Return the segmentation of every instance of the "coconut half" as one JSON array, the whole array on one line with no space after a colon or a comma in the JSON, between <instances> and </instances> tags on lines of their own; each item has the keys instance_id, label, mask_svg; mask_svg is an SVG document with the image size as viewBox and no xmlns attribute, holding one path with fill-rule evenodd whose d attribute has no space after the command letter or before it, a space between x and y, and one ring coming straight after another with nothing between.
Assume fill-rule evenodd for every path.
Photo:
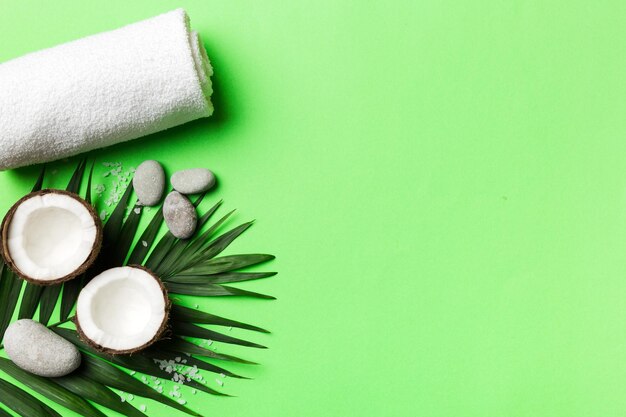
<instances>
[{"instance_id":1,"label":"coconut half","mask_svg":"<svg viewBox=\"0 0 626 417\"><path fill-rule=\"evenodd\" d=\"M2 222L2 250L6 262L19 277L35 284L44 285L52 285L72 279L86 271L96 259L102 243L102 223L92 206L76 194L59 190L44 190L28 194L13 205Z\"/></svg>"},{"instance_id":2,"label":"coconut half","mask_svg":"<svg viewBox=\"0 0 626 417\"><path fill-rule=\"evenodd\" d=\"M160 339L167 326L170 304L167 292L159 278L147 269L139 266L125 266L106 270L91 280L80 292L77 303L76 326L81 338L96 349L113 354L123 354L136 352L145 348Z\"/></svg>"}]
</instances>

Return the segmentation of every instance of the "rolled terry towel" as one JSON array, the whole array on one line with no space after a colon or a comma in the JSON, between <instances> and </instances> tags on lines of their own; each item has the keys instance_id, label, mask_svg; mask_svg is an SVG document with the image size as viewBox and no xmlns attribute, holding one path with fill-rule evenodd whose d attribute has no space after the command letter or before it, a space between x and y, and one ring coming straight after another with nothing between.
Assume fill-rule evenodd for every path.
<instances>
[{"instance_id":1,"label":"rolled terry towel","mask_svg":"<svg viewBox=\"0 0 626 417\"><path fill-rule=\"evenodd\" d=\"M95 35L34 53L0 64L0 170L4 170L58 159L140 137L200 118L210 116L214 110L210 101L212 68L197 33L190 30L189 19L185 11L179 9L115 30Z\"/></svg>"}]
</instances>

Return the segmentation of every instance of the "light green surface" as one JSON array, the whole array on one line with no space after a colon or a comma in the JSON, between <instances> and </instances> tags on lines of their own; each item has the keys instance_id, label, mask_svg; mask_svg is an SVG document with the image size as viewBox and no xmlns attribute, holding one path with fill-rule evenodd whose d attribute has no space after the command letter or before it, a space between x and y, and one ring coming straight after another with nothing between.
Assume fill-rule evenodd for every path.
<instances>
[{"instance_id":1,"label":"light green surface","mask_svg":"<svg viewBox=\"0 0 626 417\"><path fill-rule=\"evenodd\" d=\"M211 311L272 329L272 336L249 336L271 347L266 351L227 350L263 363L259 368L236 367L255 381L225 381L232 399L187 395L191 407L213 416L371 416L470 417L625 416L626 406L626 116L626 4L622 1L345 1L91 1L0 1L0 61L183 6L204 39L215 67L218 92L217 117L96 153L99 160L135 165L147 157L164 161L168 170L205 165L216 171L221 185L212 198L225 198L225 208L240 208L237 220L259 219L231 252L262 251L278 255L272 267L281 273L274 279L246 284L245 288L277 295L278 301L215 299L202 304ZM32 185L35 168L0 174L2 212ZM176 415L146 401L151 416ZM60 176L71 166L57 164Z\"/></svg>"}]
</instances>

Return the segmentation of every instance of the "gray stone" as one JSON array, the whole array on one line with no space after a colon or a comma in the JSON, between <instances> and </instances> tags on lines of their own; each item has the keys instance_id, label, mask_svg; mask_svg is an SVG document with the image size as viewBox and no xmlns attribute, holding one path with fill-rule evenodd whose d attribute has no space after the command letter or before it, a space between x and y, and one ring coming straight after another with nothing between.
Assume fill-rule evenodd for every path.
<instances>
[{"instance_id":1,"label":"gray stone","mask_svg":"<svg viewBox=\"0 0 626 417\"><path fill-rule=\"evenodd\" d=\"M81 364L81 356L79 350L71 343L38 322L28 319L22 319L13 323L7 328L4 339L4 347L9 358L19 367L31 373L45 377L60 377L68 374L75 370Z\"/></svg>"},{"instance_id":2,"label":"gray stone","mask_svg":"<svg viewBox=\"0 0 626 417\"><path fill-rule=\"evenodd\" d=\"M165 174L163 169L159 162L152 160L147 160L140 164L136 170L133 179L133 186L138 198L139 203L146 206L153 206L159 203L163 195L165 184Z\"/></svg>"},{"instance_id":3,"label":"gray stone","mask_svg":"<svg viewBox=\"0 0 626 417\"><path fill-rule=\"evenodd\" d=\"M180 239L187 239L192 236L196 228L197 222L197 216L195 208L188 198L176 191L172 191L168 195L165 200L163 207L163 215L167 226L171 233L176 237Z\"/></svg>"},{"instance_id":4,"label":"gray stone","mask_svg":"<svg viewBox=\"0 0 626 417\"><path fill-rule=\"evenodd\" d=\"M189 169L176 172L172 175L170 180L173 188L177 191L183 194L195 194L204 192L210 189L214 186L216 181L215 176L210 170L203 168L197 168L193 169Z\"/></svg>"}]
</instances>

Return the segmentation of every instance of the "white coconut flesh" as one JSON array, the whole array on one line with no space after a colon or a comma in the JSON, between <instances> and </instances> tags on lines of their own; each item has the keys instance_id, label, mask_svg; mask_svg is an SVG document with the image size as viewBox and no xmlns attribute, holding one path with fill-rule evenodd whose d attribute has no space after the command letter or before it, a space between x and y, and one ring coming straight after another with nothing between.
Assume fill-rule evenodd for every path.
<instances>
[{"instance_id":1,"label":"white coconut flesh","mask_svg":"<svg viewBox=\"0 0 626 417\"><path fill-rule=\"evenodd\" d=\"M109 269L94 278L82 289L77 302L77 320L83 334L95 344L107 349L117 351L131 351L150 343L160 331L163 323L166 319L166 303L162 288L155 277L143 269L128 266Z\"/></svg>"},{"instance_id":2,"label":"white coconut flesh","mask_svg":"<svg viewBox=\"0 0 626 417\"><path fill-rule=\"evenodd\" d=\"M15 266L24 275L32 279L42 281L52 281L71 274L84 264L91 254L97 239L97 228L91 212L80 201L68 195L55 193L34 196L22 202L15 211L9 225L7 237L8 251Z\"/></svg>"}]
</instances>

